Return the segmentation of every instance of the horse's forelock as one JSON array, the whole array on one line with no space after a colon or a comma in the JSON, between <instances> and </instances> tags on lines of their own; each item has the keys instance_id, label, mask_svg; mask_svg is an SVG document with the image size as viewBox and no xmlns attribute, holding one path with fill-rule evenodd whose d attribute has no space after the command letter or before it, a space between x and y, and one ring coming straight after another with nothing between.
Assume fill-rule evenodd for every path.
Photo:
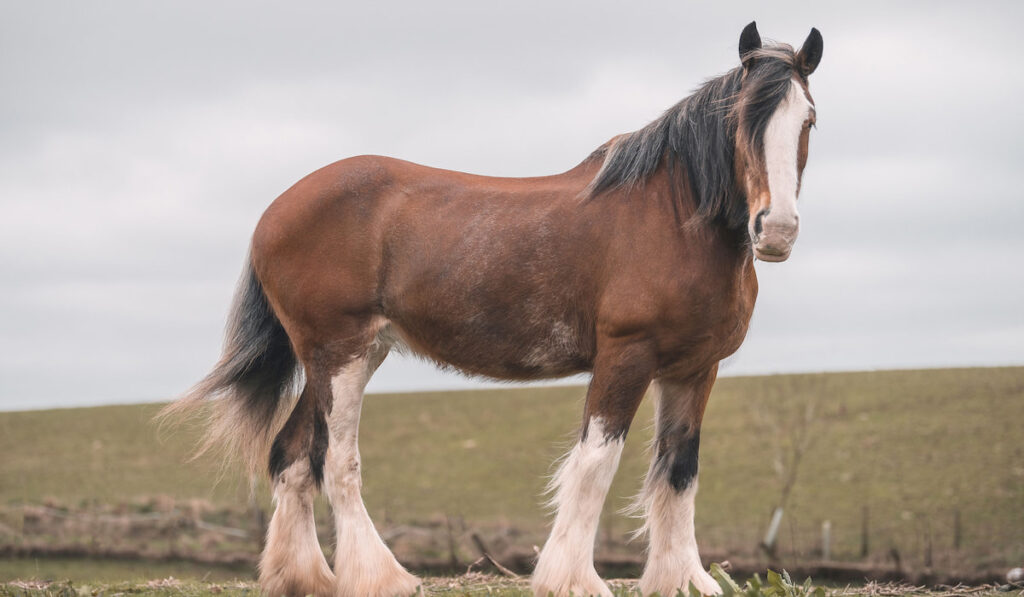
<instances>
[{"instance_id":1,"label":"horse's forelock","mask_svg":"<svg viewBox=\"0 0 1024 597\"><path fill-rule=\"evenodd\" d=\"M796 56L792 48L784 43L754 51L751 55L753 62L749 71L745 74L742 90L737 98L733 109L736 117L738 134L748 156L748 161L762 162L763 155L764 134L772 117L790 90L790 82L797 73Z\"/></svg>"}]
</instances>

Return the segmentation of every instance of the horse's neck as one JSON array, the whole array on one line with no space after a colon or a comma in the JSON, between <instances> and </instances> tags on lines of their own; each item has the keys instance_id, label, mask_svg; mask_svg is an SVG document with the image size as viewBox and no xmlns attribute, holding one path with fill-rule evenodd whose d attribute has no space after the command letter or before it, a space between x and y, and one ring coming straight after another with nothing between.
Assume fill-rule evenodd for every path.
<instances>
[{"instance_id":1,"label":"horse's neck","mask_svg":"<svg viewBox=\"0 0 1024 597\"><path fill-rule=\"evenodd\" d=\"M713 246L726 259L732 260L740 267L750 255L748 232L744 229L730 228L722 216L711 219L699 213L699 208L696 196L686 176L685 165L679 164L680 175L674 177L664 176L661 187L663 192L658 195L659 200L669 207L661 206L663 211L670 210L677 222L679 234L690 237L690 242L701 242Z\"/></svg>"}]
</instances>

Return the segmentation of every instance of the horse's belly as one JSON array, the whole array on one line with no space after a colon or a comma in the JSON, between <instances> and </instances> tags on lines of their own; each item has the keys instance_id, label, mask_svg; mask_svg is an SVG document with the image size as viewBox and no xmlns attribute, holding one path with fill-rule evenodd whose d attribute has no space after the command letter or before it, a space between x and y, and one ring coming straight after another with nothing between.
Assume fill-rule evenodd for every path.
<instances>
[{"instance_id":1,"label":"horse's belly","mask_svg":"<svg viewBox=\"0 0 1024 597\"><path fill-rule=\"evenodd\" d=\"M517 326L509 318L480 315L469 319L453 320L442 316L413 321L403 318L392 323L395 334L410 350L440 363L470 374L502 379L517 379L521 380L560 377L589 370L591 360L582 335L573 325L558 319Z\"/></svg>"}]
</instances>

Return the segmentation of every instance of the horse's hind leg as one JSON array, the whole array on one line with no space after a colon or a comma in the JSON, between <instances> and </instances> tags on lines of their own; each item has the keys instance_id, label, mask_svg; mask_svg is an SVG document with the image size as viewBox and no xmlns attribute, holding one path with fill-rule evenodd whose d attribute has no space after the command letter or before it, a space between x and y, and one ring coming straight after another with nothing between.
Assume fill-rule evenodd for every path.
<instances>
[{"instance_id":1,"label":"horse's hind leg","mask_svg":"<svg viewBox=\"0 0 1024 597\"><path fill-rule=\"evenodd\" d=\"M323 474L323 462L326 442L325 409L330 397L329 377L307 368L307 383L287 422L276 438L271 450L270 471L276 507L268 531L266 544L259 566L261 586L266 594L276 596L330 595L333 591L334 578L319 544L314 521L313 502Z\"/></svg>"},{"instance_id":2,"label":"horse's hind leg","mask_svg":"<svg viewBox=\"0 0 1024 597\"><path fill-rule=\"evenodd\" d=\"M371 521L361 497L361 467L358 446L358 429L365 385L387 354L389 346L377 340L365 353L352 359L342 366L332 379L333 405L328 421L330 438L325 473L325 489L334 510L337 540L335 555L336 593L337 597L382 597L407 596L417 592L420 581L402 567L380 537Z\"/></svg>"}]
</instances>

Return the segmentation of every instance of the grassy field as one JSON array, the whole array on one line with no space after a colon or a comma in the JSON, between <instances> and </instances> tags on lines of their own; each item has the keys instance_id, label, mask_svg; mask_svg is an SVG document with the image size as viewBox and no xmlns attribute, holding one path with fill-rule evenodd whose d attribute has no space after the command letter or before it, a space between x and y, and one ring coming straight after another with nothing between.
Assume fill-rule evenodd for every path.
<instances>
[{"instance_id":1,"label":"grassy field","mask_svg":"<svg viewBox=\"0 0 1024 597\"><path fill-rule=\"evenodd\" d=\"M726 378L717 383L702 430L700 491L697 504L698 537L705 552L753 555L782 489L779 472L791 455L794 439L805 431L809 439L780 535L780 554L786 558L814 557L823 520L832 521L833 559L855 559L859 555L865 508L869 524L869 557L883 560L896 550L907 567L948 562L969 566L1006 566L1024 563L1024 446L1019 412L1024 400L1024 368L1008 368L877 372ZM503 522L542 532L546 521L539 498L552 460L567 448L581 415L582 387L543 388L370 396L366 403L361 431L365 499L375 521L401 523L450 517L475 522ZM159 430L152 422L158 404L6 413L0 414L0 504L120 502L153 495L205 499L216 504L246 504L249 498L249 482L212 459L186 462L196 440L195 430ZM604 516L602 533L610 536L627 534L637 523L617 513L637 490L646 467L645 447L650 435L651 404L645 401L629 438ZM32 573L9 561L0 567L0 581ZM266 488L260 485L256 491L266 505ZM959 515L961 529L957 540L954 520Z\"/></svg>"}]
</instances>

